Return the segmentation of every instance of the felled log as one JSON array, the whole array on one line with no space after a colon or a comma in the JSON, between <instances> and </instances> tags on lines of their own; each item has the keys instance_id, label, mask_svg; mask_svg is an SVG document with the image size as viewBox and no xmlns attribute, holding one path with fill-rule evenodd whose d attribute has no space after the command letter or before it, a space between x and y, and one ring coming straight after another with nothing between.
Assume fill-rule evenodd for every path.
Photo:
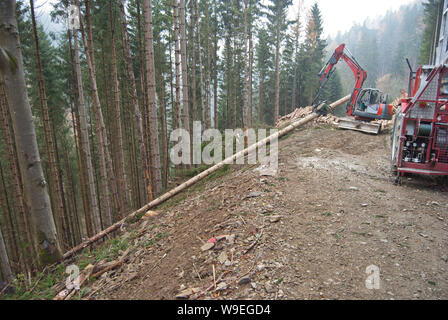
<instances>
[{"instance_id":1,"label":"felled log","mask_svg":"<svg viewBox=\"0 0 448 320\"><path fill-rule=\"evenodd\" d=\"M317 113L312 113L307 116L287 126L287 127L239 152L208 169L164 194L158 198L152 201L141 208L92 237L70 250L63 255L63 259L66 259L79 252L93 243L101 239L110 233L120 228L123 224L132 219L159 205L169 199L173 197L185 189L197 183L226 165L234 163L238 159L246 156L250 153L278 138L287 134L295 129L320 117ZM337 107L345 103L349 100L350 96L349 95L329 105L330 110L333 110Z\"/></svg>"},{"instance_id":2,"label":"felled log","mask_svg":"<svg viewBox=\"0 0 448 320\"><path fill-rule=\"evenodd\" d=\"M99 271L98 271L94 274L93 275L94 278L97 278L106 272L114 269L122 265L123 263L126 259L130 249L130 247L129 247L120 258L116 261L112 263L107 265L106 267Z\"/></svg>"}]
</instances>

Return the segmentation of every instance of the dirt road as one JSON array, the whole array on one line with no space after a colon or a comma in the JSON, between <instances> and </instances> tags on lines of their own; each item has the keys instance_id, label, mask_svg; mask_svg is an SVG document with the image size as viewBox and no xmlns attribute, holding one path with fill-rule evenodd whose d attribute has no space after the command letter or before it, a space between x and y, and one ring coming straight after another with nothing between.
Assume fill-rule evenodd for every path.
<instances>
[{"instance_id":1,"label":"dirt road","mask_svg":"<svg viewBox=\"0 0 448 320\"><path fill-rule=\"evenodd\" d=\"M188 298L213 299L448 299L448 194L431 179L414 177L404 180L403 186L394 186L389 175L389 138L387 134L373 136L321 126L309 126L280 141L279 172L276 177L260 177L254 166L232 167L225 176L204 182L157 209L162 216L140 222L134 231L127 233L124 237L137 234L132 241L133 248L130 260L119 270L106 275L95 286L102 286L95 297L99 299L173 299L180 294ZM378 267L380 289L366 289L366 268L372 265ZM209 250L202 252L201 247L213 236L229 235Z\"/></svg>"}]
</instances>

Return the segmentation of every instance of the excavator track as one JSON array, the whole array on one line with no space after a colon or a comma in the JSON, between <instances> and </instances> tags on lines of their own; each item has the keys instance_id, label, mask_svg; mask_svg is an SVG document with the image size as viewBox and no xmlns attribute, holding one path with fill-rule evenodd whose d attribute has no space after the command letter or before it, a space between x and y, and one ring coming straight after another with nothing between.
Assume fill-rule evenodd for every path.
<instances>
[{"instance_id":1,"label":"excavator track","mask_svg":"<svg viewBox=\"0 0 448 320\"><path fill-rule=\"evenodd\" d=\"M340 129L353 130L371 134L377 135L381 132L381 128L382 128L381 124L375 123L370 123L362 121L351 119L346 118L342 118L339 123L339 127Z\"/></svg>"}]
</instances>

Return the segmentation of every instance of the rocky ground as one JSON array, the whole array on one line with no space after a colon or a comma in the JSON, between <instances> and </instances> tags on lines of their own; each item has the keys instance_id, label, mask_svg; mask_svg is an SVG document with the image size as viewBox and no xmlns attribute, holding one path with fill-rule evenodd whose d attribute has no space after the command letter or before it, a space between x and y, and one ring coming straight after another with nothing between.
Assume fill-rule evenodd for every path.
<instances>
[{"instance_id":1,"label":"rocky ground","mask_svg":"<svg viewBox=\"0 0 448 320\"><path fill-rule=\"evenodd\" d=\"M124 264L120 268L105 273L88 288L86 296L92 299L367 299L448 299L448 193L435 180L423 177L406 178L402 186L395 186L389 174L389 134L373 136L351 131L338 130L327 125L314 125L300 130L280 141L278 176L261 177L255 166L232 166L226 175L202 183L149 213L121 236L132 243ZM366 289L367 268L372 265L379 267L380 289Z\"/></svg>"}]
</instances>

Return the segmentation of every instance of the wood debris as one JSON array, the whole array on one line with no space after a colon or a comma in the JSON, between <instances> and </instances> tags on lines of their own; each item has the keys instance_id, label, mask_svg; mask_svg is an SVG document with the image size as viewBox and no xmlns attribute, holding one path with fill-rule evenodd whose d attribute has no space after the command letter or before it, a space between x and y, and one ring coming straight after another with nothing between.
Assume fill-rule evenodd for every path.
<instances>
[{"instance_id":1,"label":"wood debris","mask_svg":"<svg viewBox=\"0 0 448 320\"><path fill-rule=\"evenodd\" d=\"M308 107L298 108L291 113L278 119L277 124L276 122L276 127L279 128L283 127L291 123L304 118L312 114L313 112L313 107L309 106ZM339 122L339 118L333 115L329 114L328 115L319 117L312 122L316 124L318 123L323 124L336 124Z\"/></svg>"},{"instance_id":2,"label":"wood debris","mask_svg":"<svg viewBox=\"0 0 448 320\"><path fill-rule=\"evenodd\" d=\"M278 119L276 123L276 128L282 128L290 124L306 117L313 113L313 107L307 106L308 107L296 108L293 112ZM313 120L313 124L319 124L338 125L341 119L331 114L327 114L329 115L319 117ZM376 120L371 123L377 123L382 125L383 130L392 128L394 121L394 116L392 120ZM396 98L391 104L393 108L393 114L395 115L399 107L401 102L401 98Z\"/></svg>"}]
</instances>

